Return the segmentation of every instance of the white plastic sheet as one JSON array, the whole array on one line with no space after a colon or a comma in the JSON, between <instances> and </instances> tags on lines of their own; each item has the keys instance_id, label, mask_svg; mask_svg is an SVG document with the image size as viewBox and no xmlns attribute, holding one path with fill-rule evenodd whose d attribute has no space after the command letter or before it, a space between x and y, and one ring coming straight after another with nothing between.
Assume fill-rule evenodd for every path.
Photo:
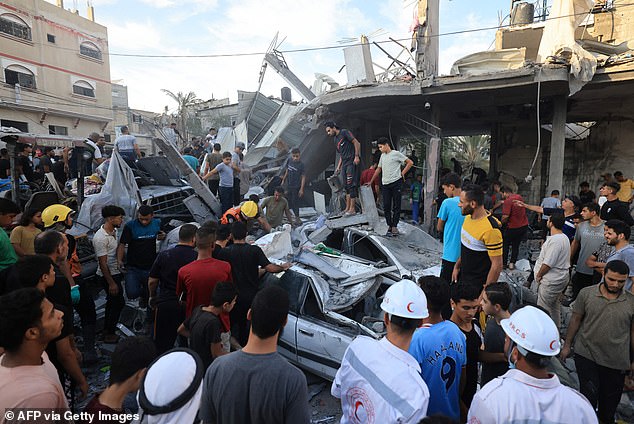
<instances>
[{"instance_id":1,"label":"white plastic sheet","mask_svg":"<svg viewBox=\"0 0 634 424\"><path fill-rule=\"evenodd\" d=\"M69 230L69 234L74 235L78 235L83 234L91 230L95 231L102 225L103 221L101 214L102 208L107 205L114 205L122 207L125 211L127 220L134 216L138 207L138 187L135 180L133 172L125 163L117 151L115 149L111 158L105 183L100 193L86 197L83 202L73 228Z\"/></svg>"},{"instance_id":2,"label":"white plastic sheet","mask_svg":"<svg viewBox=\"0 0 634 424\"><path fill-rule=\"evenodd\" d=\"M595 0L560 0L553 2L549 18L546 23L537 56L537 61L542 63L546 62L548 56L560 56L564 53L570 53L570 74L569 85L570 95L574 94L593 78L597 64L597 60L593 55L582 48L575 40L575 30L586 18Z\"/></svg>"}]
</instances>

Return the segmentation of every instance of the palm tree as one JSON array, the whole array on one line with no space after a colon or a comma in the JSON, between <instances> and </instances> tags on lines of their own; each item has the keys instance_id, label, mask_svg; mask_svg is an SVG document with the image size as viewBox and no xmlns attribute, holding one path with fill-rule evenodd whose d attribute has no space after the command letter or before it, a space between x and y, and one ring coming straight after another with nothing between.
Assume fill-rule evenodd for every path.
<instances>
[{"instance_id":1,"label":"palm tree","mask_svg":"<svg viewBox=\"0 0 634 424\"><path fill-rule=\"evenodd\" d=\"M189 135L187 129L188 120L192 114L192 109L198 100L196 94L190 91L186 95L179 91L175 94L169 90L165 89L160 89L162 91L177 103L177 123L182 132L182 136L184 140L189 140Z\"/></svg>"},{"instance_id":2,"label":"palm tree","mask_svg":"<svg viewBox=\"0 0 634 424\"><path fill-rule=\"evenodd\" d=\"M470 175L474 167L482 168L486 171L489 171L490 145L490 136L486 135L477 135L475 136L456 136L443 139L443 163L448 164L450 159L454 157L463 165L463 174Z\"/></svg>"}]
</instances>

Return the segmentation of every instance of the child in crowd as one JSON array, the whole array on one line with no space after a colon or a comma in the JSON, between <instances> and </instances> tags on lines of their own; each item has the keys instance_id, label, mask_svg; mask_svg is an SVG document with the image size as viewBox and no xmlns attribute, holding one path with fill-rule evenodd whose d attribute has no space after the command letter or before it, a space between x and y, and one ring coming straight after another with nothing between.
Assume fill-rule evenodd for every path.
<instances>
[{"instance_id":1,"label":"child in crowd","mask_svg":"<svg viewBox=\"0 0 634 424\"><path fill-rule=\"evenodd\" d=\"M18 226L13 229L10 236L11 243L17 255L21 257L34 254L34 241L36 236L41 233L42 221L42 211L37 209L28 209L23 213Z\"/></svg>"},{"instance_id":2,"label":"child in crowd","mask_svg":"<svg viewBox=\"0 0 634 424\"><path fill-rule=\"evenodd\" d=\"M219 282L214 289L208 306L199 306L194 309L191 316L184 321L178 329L178 334L189 338L189 346L201 357L205 369L218 357L230 353L230 329L225 327L221 315L228 316L235 305L237 298L237 292L234 284L230 282Z\"/></svg>"},{"instance_id":3,"label":"child in crowd","mask_svg":"<svg viewBox=\"0 0 634 424\"><path fill-rule=\"evenodd\" d=\"M512 298L512 294L509 285L505 282L497 282L487 286L482 294L481 305L484 312L489 318L486 325L484 335L484 350L480 350L480 358L482 362L481 387L493 379L502 375L508 370L508 364L507 359L504 353L505 334L500 324L500 320L509 318L511 314L509 308Z\"/></svg>"},{"instance_id":4,"label":"child in crowd","mask_svg":"<svg viewBox=\"0 0 634 424\"><path fill-rule=\"evenodd\" d=\"M412 222L415 226L419 224L419 218L420 204L423 200L423 195L422 188L423 190L422 178L421 174L416 175L416 179L411 186L410 198L412 206Z\"/></svg>"},{"instance_id":5,"label":"child in crowd","mask_svg":"<svg viewBox=\"0 0 634 424\"><path fill-rule=\"evenodd\" d=\"M461 395L461 407L462 411L465 415L470 406L477 389L478 371L478 358L480 349L482 342L482 335L478 322L475 318L480 306L479 298L481 292L480 287L474 284L466 283L459 283L452 286L451 305L453 312L451 316L451 321L457 325L466 337L466 346L467 360L464 389Z\"/></svg>"}]
</instances>

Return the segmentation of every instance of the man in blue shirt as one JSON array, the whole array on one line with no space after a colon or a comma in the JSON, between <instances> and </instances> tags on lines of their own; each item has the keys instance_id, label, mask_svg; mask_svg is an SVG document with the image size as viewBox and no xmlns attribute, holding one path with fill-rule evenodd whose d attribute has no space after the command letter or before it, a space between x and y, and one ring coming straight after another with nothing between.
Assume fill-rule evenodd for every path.
<instances>
[{"instance_id":1,"label":"man in blue shirt","mask_svg":"<svg viewBox=\"0 0 634 424\"><path fill-rule=\"evenodd\" d=\"M191 147L186 147L183 151L183 158L194 171L198 172L199 164L198 159L195 157L191 155L193 151Z\"/></svg>"},{"instance_id":2,"label":"man in blue shirt","mask_svg":"<svg viewBox=\"0 0 634 424\"><path fill-rule=\"evenodd\" d=\"M461 177L454 173L447 173L440 182L444 193L448 197L442 203L437 216L438 219L437 226L438 231L443 233L443 244L442 267L440 277L447 283L451 283L451 277L456 262L460 256L461 252L461 231L464 220L459 204L461 189Z\"/></svg>"},{"instance_id":3,"label":"man in blue shirt","mask_svg":"<svg viewBox=\"0 0 634 424\"><path fill-rule=\"evenodd\" d=\"M414 333L408 352L414 357L421 367L423 379L429 388L430 398L427 415L442 414L456 420L460 420L460 404L459 395L461 383L464 379L466 363L466 338L458 326L449 320L445 321L441 313L442 307L449 302L450 296L449 285L438 277L432 276L423 276L418 281L427 299L428 305L429 317L423 320L423 326Z\"/></svg>"},{"instance_id":4,"label":"man in blue shirt","mask_svg":"<svg viewBox=\"0 0 634 424\"><path fill-rule=\"evenodd\" d=\"M154 218L152 206L142 205L138 210L136 219L125 224L117 250L117 260L119 264L119 269L125 269L125 291L128 299L135 299L140 297L140 306L147 305L148 297L148 279L150 270L156 257L156 239L162 240L166 234L160 230L160 219ZM126 264L124 268L124 255L126 259ZM125 251L127 245L127 256Z\"/></svg>"}]
</instances>

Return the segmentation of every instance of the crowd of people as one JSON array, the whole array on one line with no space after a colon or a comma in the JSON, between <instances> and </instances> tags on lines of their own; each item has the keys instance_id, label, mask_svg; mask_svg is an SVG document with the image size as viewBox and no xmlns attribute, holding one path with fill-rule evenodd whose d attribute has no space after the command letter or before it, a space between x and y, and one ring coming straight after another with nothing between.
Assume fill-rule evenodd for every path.
<instances>
[{"instance_id":1,"label":"crowd of people","mask_svg":"<svg viewBox=\"0 0 634 424\"><path fill-rule=\"evenodd\" d=\"M629 244L632 219L629 211L634 183L618 171L601 186L598 199L584 182L578 195L562 196L556 189L538 205L529 205L513 188L496 182L487 187L465 182L459 173L447 172L440 181L443 198L438 202L437 229L442 235L443 249L440 275L395 281L380 299L386 336L378 340L360 335L348 346L330 391L342 403L342 423L400 422L404 423L467 422L471 424L519 422L613 423L621 396L634 368L634 294L634 247ZM224 211L221 220L180 226L177 245L158 253L155 244L165 236L151 206L142 205L125 225L125 211L115 204L102 207L103 224L91 238L97 262L97 286L107 294L101 343L115 345L111 358L109 385L91 398L82 411L107 421L309 423L310 419L306 377L277 353L277 339L286 324L290 306L289 294L276 285L261 286L261 275L289 270L291 263L272 264L259 247L247 241L248 225L256 220L265 231L286 219L299 222L298 204L307 183L299 149L293 149L281 176L289 194L280 186L270 198L241 201L238 173L241 169L244 144L237 144L234 152L223 152L211 137L212 152L186 147L184 158L220 196ZM73 210L59 203L40 210L21 211L14 202L0 198L0 225L12 233L0 232L0 406L7 408L76 408L89 389L82 367L99 361L94 298L82 276L76 239L65 231L72 226ZM372 187L379 178L389 236L399 236L401 188L414 161L390 147L389 139L378 139L379 156L365 183ZM504 268L513 271L520 258L520 248L530 229L527 210L540 214L544 240L528 281L537 298L536 305L520 305L501 275ZM360 184L360 144L351 132L330 122L325 125L340 155L335 172L341 172L347 196L345 215L355 214ZM148 312L152 336L120 339L117 330L126 301ZM578 377L578 391L563 384L556 374L556 362L572 358ZM127 160L138 160L138 150L128 137L116 146ZM122 404L129 393L136 393L138 414L128 415ZM75 344L74 311L79 314L82 344ZM573 311L568 325L562 325L562 303ZM416 203L423 201L422 184L417 187ZM19 226L11 227L20 213Z\"/></svg>"}]
</instances>

